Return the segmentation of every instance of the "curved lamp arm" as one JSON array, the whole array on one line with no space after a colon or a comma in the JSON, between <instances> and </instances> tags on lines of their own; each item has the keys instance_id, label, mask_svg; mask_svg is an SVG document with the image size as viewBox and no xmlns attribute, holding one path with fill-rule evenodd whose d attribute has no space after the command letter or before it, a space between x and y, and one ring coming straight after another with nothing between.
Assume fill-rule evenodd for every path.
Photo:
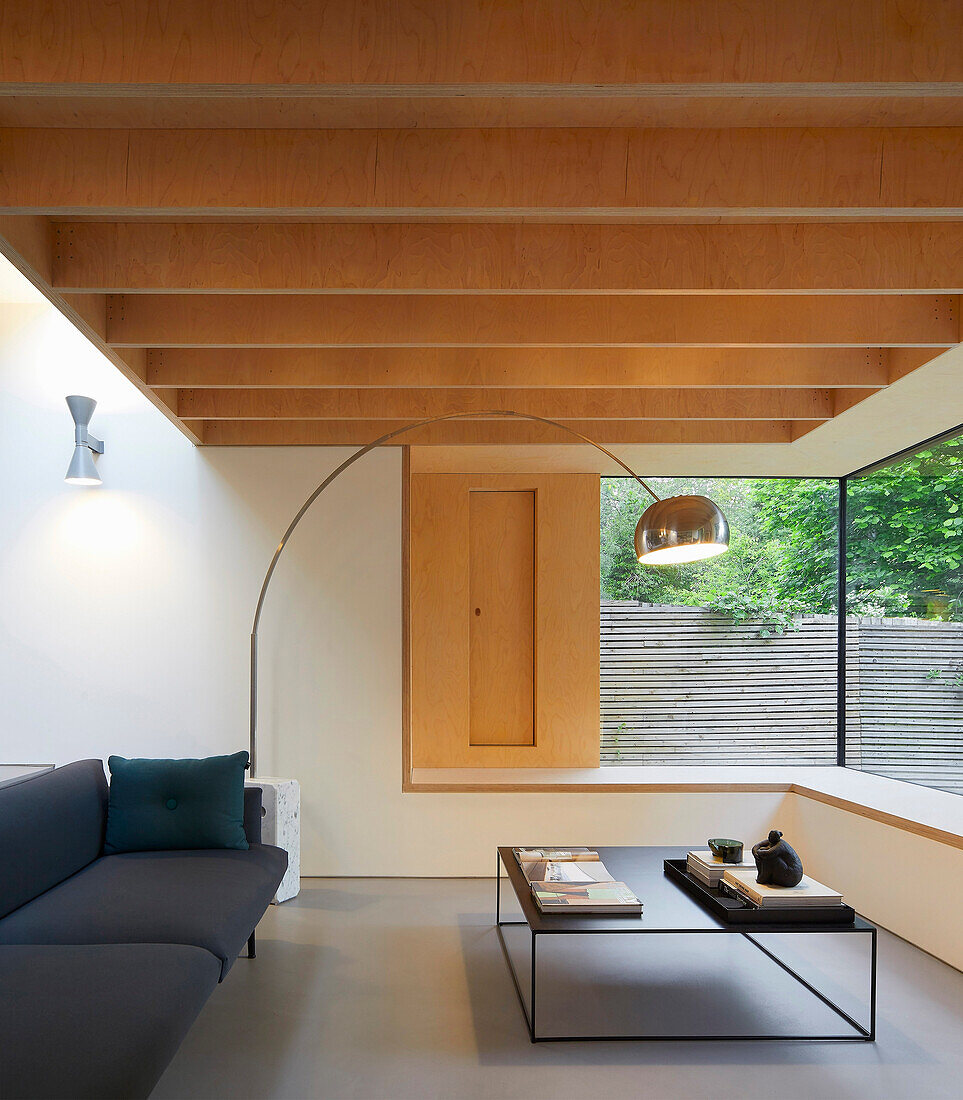
<instances>
[{"instance_id":1,"label":"curved lamp arm","mask_svg":"<svg viewBox=\"0 0 963 1100\"><path fill-rule=\"evenodd\" d=\"M506 417L541 422L565 431L601 452L625 470L657 501L661 499L642 478L617 456L600 444L562 423L548 418L506 410L491 410L482 412L452 413L413 422L380 437L356 451L325 478L304 502L282 535L263 580L256 607L251 637L250 668L250 772L252 777L256 776L257 754L257 684L258 630L266 594L279 559L291 535L307 511L322 492L342 473L367 453L408 432L437 422L463 418Z\"/></svg>"}]
</instances>

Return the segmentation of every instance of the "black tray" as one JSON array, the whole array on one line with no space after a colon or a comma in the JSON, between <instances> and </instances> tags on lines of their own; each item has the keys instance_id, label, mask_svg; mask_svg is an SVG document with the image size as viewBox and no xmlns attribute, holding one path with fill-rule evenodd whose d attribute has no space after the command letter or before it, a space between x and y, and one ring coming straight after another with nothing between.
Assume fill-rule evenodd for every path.
<instances>
[{"instance_id":1,"label":"black tray","mask_svg":"<svg viewBox=\"0 0 963 1100\"><path fill-rule=\"evenodd\" d=\"M706 909L721 920L735 924L830 924L839 925L852 924L855 918L854 908L844 904L838 907L814 908L809 907L783 908L773 910L754 907L708 886L687 872L687 859L665 859L664 864L664 873L692 896Z\"/></svg>"}]
</instances>

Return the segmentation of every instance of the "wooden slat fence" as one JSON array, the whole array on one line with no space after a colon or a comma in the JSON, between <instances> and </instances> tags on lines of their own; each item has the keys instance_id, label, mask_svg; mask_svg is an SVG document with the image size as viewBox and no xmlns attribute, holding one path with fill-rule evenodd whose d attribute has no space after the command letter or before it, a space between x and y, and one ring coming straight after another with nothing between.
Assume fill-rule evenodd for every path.
<instances>
[{"instance_id":1,"label":"wooden slat fence","mask_svg":"<svg viewBox=\"0 0 963 1100\"><path fill-rule=\"evenodd\" d=\"M836 616L798 617L795 630L767 638L760 637L761 622L738 623L704 608L603 601L601 607L601 694L602 764L769 764L832 765L836 756ZM847 622L847 674L849 694L847 741L849 763L878 773L963 792L963 689L951 681L963 668L963 625L907 619L850 618ZM942 670L941 679L929 678L928 671Z\"/></svg>"},{"instance_id":2,"label":"wooden slat fence","mask_svg":"<svg viewBox=\"0 0 963 1100\"><path fill-rule=\"evenodd\" d=\"M875 773L963 793L963 687L952 682L963 672L963 624L913 619L856 619L858 642L858 681L849 691L848 724L858 712L862 767ZM851 618L847 622L847 637L853 630ZM942 672L939 678L929 676L932 671Z\"/></svg>"}]
</instances>

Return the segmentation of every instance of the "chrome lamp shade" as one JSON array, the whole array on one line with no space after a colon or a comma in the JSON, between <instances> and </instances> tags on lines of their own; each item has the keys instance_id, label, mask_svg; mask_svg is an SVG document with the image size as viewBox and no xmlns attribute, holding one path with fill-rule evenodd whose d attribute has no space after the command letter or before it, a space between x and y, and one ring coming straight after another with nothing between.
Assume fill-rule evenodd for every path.
<instances>
[{"instance_id":1,"label":"chrome lamp shade","mask_svg":"<svg viewBox=\"0 0 963 1100\"><path fill-rule=\"evenodd\" d=\"M648 507L638 522L635 533L635 551L640 563L649 565L689 563L714 557L725 553L729 545L729 528L727 520L720 508L708 497L696 495L684 495L658 500Z\"/></svg>"}]
</instances>

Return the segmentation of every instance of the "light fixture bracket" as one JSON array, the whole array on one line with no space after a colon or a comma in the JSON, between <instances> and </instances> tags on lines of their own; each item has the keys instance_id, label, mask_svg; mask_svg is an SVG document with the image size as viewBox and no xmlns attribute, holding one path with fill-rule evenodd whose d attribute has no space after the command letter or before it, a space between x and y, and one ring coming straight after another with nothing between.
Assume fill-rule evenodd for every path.
<instances>
[{"instance_id":1,"label":"light fixture bracket","mask_svg":"<svg viewBox=\"0 0 963 1100\"><path fill-rule=\"evenodd\" d=\"M85 439L77 442L81 442L94 452L100 454L104 454L104 442L100 439L88 432L85 432Z\"/></svg>"}]
</instances>

